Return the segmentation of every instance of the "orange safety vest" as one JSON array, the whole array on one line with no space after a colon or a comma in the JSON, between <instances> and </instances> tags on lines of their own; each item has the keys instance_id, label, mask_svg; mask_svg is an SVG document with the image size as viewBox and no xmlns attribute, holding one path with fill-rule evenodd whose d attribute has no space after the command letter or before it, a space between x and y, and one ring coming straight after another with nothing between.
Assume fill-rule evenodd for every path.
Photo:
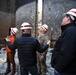
<instances>
[{"instance_id":1,"label":"orange safety vest","mask_svg":"<svg viewBox=\"0 0 76 75\"><path fill-rule=\"evenodd\" d=\"M15 39L17 38L13 35L10 35L9 38L10 38L10 42L13 44ZM9 52L14 52L14 50L10 50L8 46L6 44L6 51Z\"/></svg>"}]
</instances>

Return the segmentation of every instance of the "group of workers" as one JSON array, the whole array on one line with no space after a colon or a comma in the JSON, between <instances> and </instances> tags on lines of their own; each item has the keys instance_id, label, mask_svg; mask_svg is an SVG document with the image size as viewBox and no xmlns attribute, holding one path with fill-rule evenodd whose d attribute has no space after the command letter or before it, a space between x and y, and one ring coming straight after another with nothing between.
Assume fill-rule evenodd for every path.
<instances>
[{"instance_id":1,"label":"group of workers","mask_svg":"<svg viewBox=\"0 0 76 75\"><path fill-rule=\"evenodd\" d=\"M16 34L18 31L18 29L16 27L12 28L10 28L10 35L5 38L6 42L7 61L7 67L5 75L6 75L11 72L11 75L14 75L16 71L16 67L14 58L15 56L15 49L19 50L18 51L18 55L20 67L20 75L28 75L30 71L31 75L46 75L47 70L46 67L46 56L48 49L49 46L51 42L48 37L48 35L46 35L46 33L48 29L48 25L46 24L44 24L40 27L39 32L38 38L35 38L31 36L32 32L31 30L33 29L30 23L26 22L25 22L21 24L20 28L22 35L20 37L16 38ZM75 8L70 10L64 14L64 17L61 24L61 30L62 30L61 34L56 42L55 46L54 47L54 51L53 49L51 61L50 63L51 65L54 69L54 75L76 75L76 10ZM12 63L12 67L11 69L11 65Z\"/></svg>"}]
</instances>

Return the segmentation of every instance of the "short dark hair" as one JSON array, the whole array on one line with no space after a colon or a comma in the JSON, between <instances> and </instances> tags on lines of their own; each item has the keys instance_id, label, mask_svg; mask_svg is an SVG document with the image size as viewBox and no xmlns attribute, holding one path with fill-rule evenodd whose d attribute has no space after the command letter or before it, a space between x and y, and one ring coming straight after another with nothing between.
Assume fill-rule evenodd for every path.
<instances>
[{"instance_id":1,"label":"short dark hair","mask_svg":"<svg viewBox=\"0 0 76 75\"><path fill-rule=\"evenodd\" d=\"M66 14L66 18L67 17L70 17L70 20L72 23L76 23L76 17L73 16L74 18L74 20L72 20L72 18L69 16L72 16L72 15Z\"/></svg>"}]
</instances>

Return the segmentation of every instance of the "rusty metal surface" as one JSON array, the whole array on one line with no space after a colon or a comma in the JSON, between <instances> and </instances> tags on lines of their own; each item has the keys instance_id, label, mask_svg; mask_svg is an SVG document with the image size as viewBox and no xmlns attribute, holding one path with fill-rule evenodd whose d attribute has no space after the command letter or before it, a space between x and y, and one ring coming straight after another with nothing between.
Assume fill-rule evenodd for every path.
<instances>
[{"instance_id":1,"label":"rusty metal surface","mask_svg":"<svg viewBox=\"0 0 76 75\"><path fill-rule=\"evenodd\" d=\"M60 27L63 16L63 13L67 12L69 9L71 9L71 8L76 8L76 0L44 0L44 23L47 23L49 25L49 33L48 34L52 37L52 39L57 39L59 36L61 32ZM50 33L50 34L49 33Z\"/></svg>"}]
</instances>

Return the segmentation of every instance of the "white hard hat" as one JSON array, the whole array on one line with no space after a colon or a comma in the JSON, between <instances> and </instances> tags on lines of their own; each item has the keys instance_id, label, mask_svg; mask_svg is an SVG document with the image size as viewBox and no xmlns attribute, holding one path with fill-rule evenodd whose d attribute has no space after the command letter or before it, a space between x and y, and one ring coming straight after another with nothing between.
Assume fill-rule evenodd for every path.
<instances>
[{"instance_id":1,"label":"white hard hat","mask_svg":"<svg viewBox=\"0 0 76 75\"><path fill-rule=\"evenodd\" d=\"M27 22L23 22L25 23L22 23L20 29L23 30L28 29L32 29L31 25Z\"/></svg>"},{"instance_id":2,"label":"white hard hat","mask_svg":"<svg viewBox=\"0 0 76 75\"><path fill-rule=\"evenodd\" d=\"M48 29L48 25L44 24L41 26L46 32Z\"/></svg>"},{"instance_id":3,"label":"white hard hat","mask_svg":"<svg viewBox=\"0 0 76 75\"><path fill-rule=\"evenodd\" d=\"M11 28L11 32L14 34L16 34L18 31L18 29L16 28Z\"/></svg>"},{"instance_id":4,"label":"white hard hat","mask_svg":"<svg viewBox=\"0 0 76 75\"><path fill-rule=\"evenodd\" d=\"M75 8L68 11L67 13L64 14L72 15L70 16L72 20L76 19L74 17L76 17L76 9ZM73 16L75 16L73 17Z\"/></svg>"}]
</instances>

